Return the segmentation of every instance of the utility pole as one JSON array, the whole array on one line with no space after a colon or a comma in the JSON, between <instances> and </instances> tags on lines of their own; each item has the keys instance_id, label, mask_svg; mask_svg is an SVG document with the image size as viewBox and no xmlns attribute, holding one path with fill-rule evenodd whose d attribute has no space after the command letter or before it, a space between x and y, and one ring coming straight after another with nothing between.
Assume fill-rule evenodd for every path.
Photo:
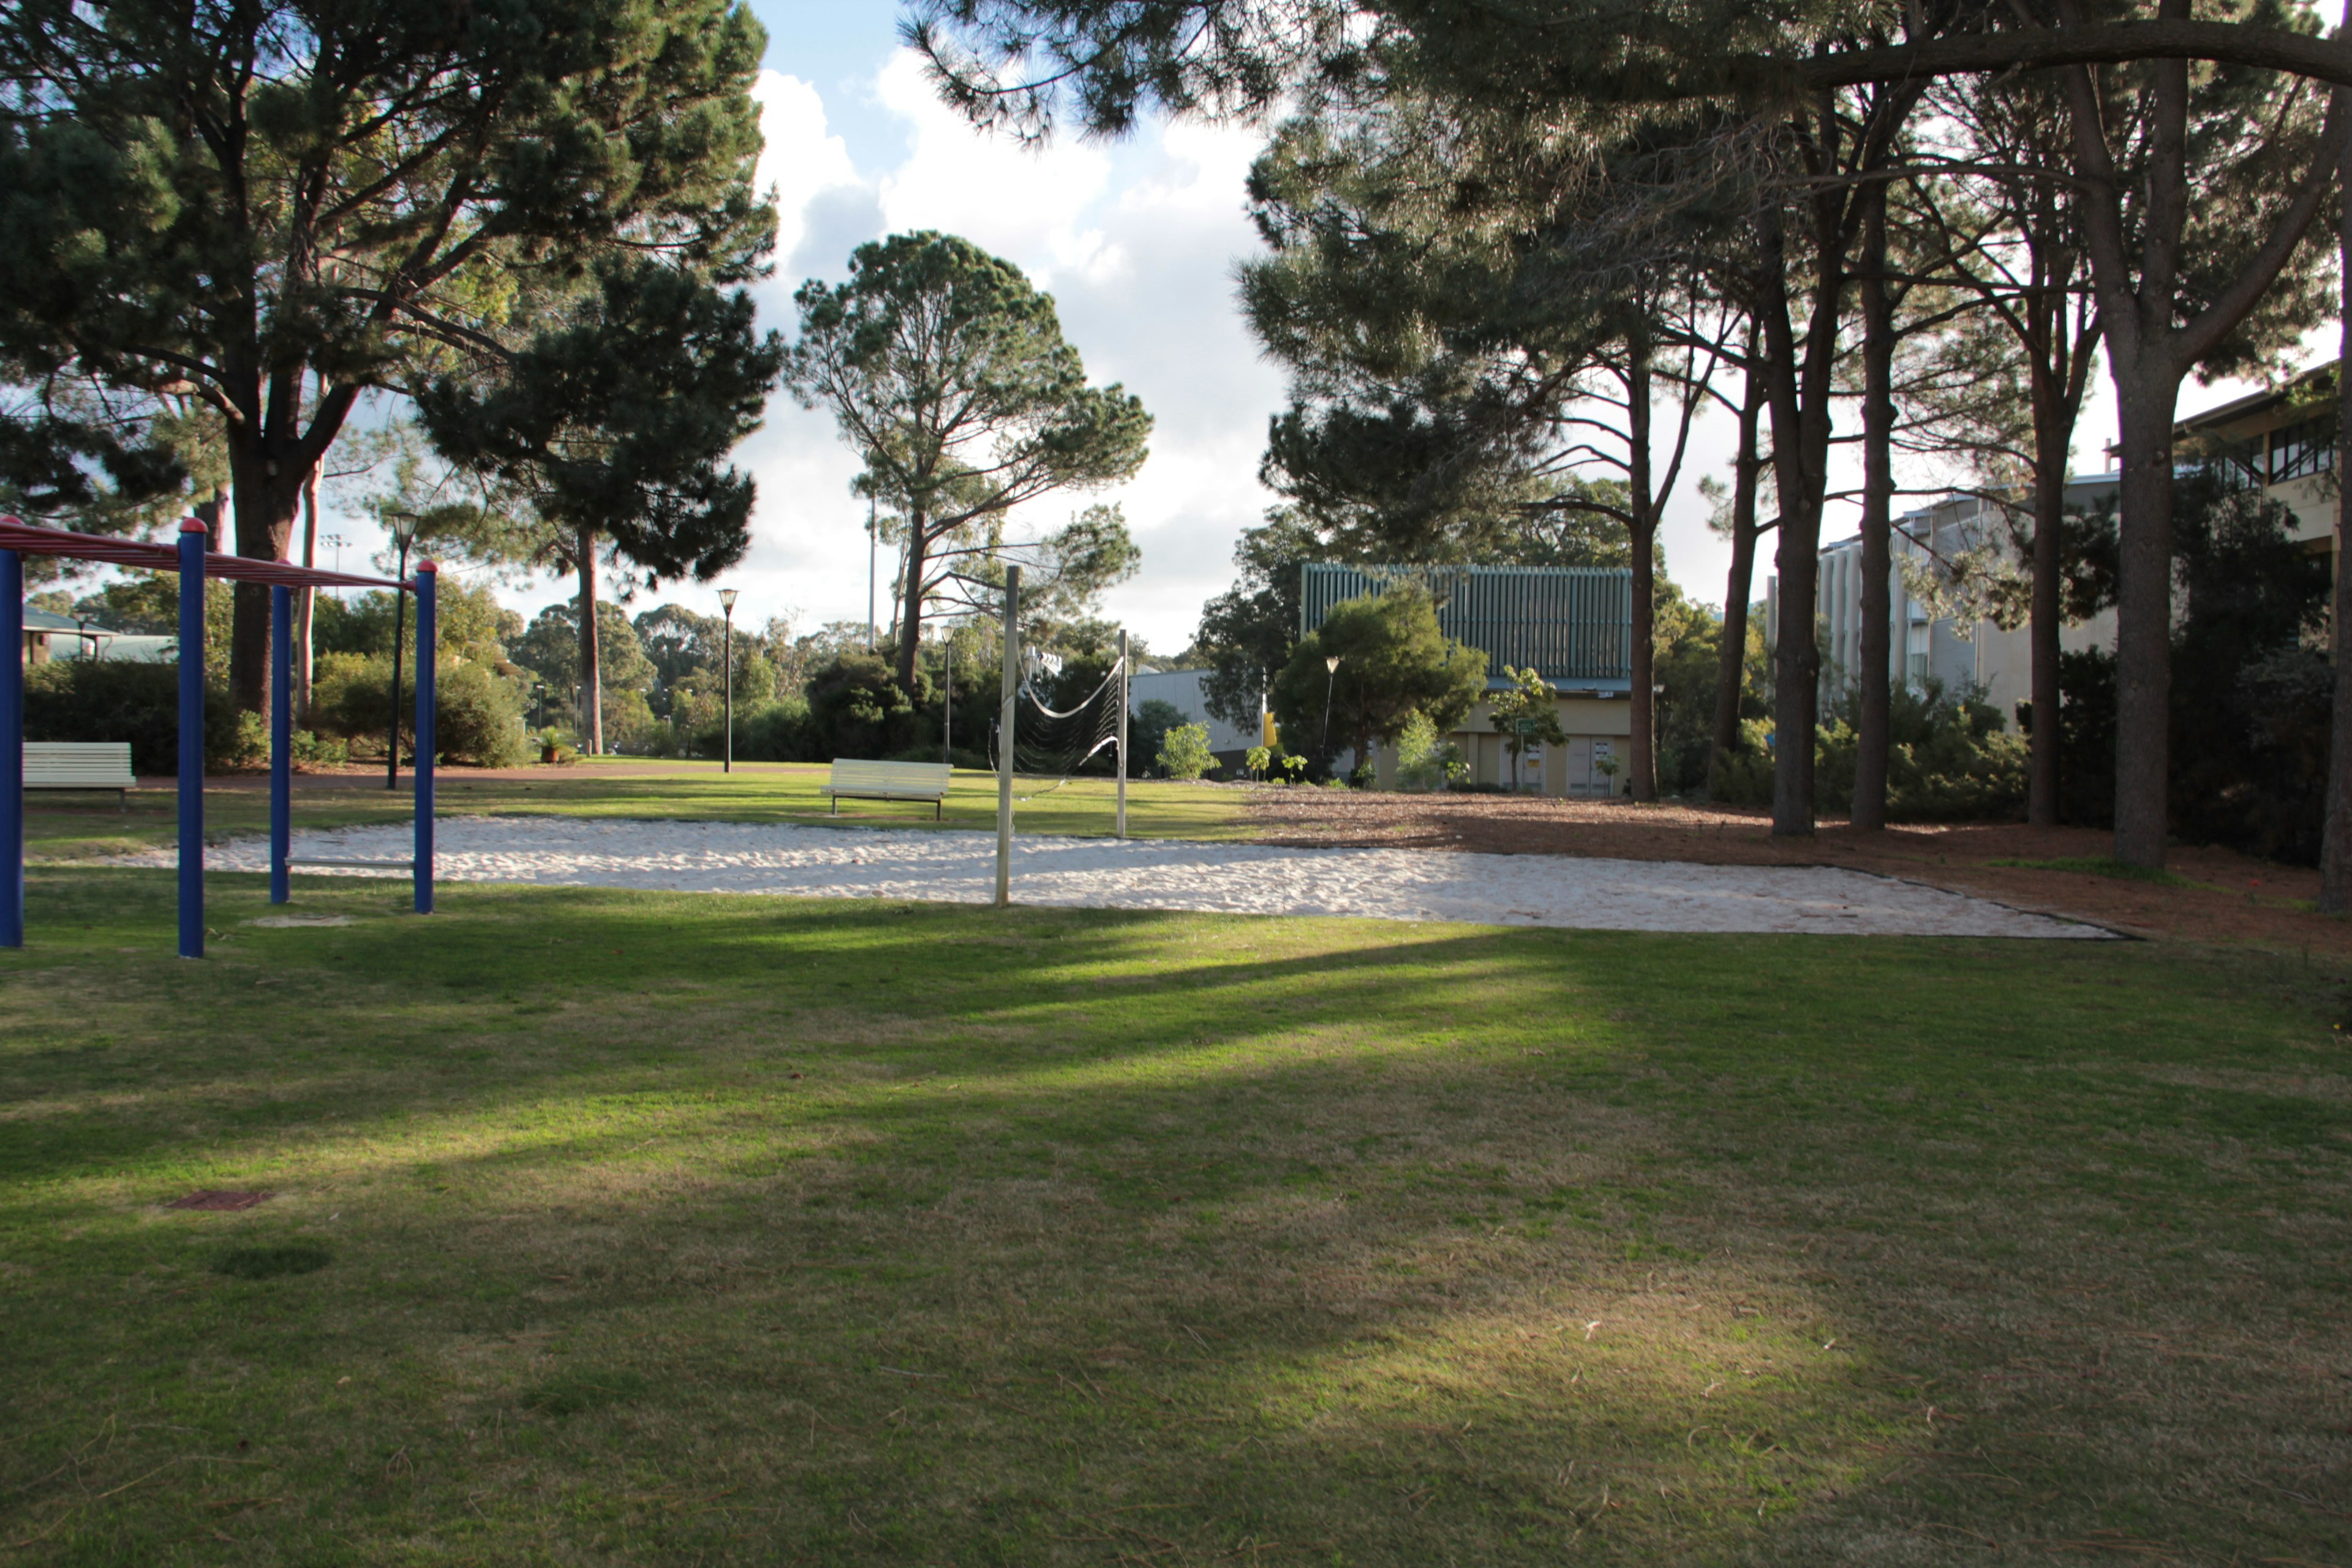
<instances>
[{"instance_id":1,"label":"utility pole","mask_svg":"<svg viewBox=\"0 0 2352 1568\"><path fill-rule=\"evenodd\" d=\"M875 502L869 498L869 588L866 635L866 651L873 653L877 647L877 531Z\"/></svg>"},{"instance_id":2,"label":"utility pole","mask_svg":"<svg viewBox=\"0 0 2352 1568\"><path fill-rule=\"evenodd\" d=\"M995 903L1000 909L1010 905L1010 863L1013 832L1013 762L1019 664L1017 611L1021 567L1010 564L1007 574L1003 618L1002 693L998 738L999 790Z\"/></svg>"}]
</instances>

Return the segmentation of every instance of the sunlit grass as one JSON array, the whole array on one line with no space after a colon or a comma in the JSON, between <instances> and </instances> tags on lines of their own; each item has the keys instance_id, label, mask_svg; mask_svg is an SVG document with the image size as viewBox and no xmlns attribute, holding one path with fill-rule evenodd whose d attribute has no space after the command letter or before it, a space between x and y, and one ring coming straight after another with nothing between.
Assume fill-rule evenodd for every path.
<instances>
[{"instance_id":1,"label":"sunlit grass","mask_svg":"<svg viewBox=\"0 0 2352 1568\"><path fill-rule=\"evenodd\" d=\"M2346 1560L2345 1292L2352 1284L2347 1051L2322 1021L2337 977L2143 944L1698 937L457 887L422 921L387 888L304 886L299 904L351 925L265 930L257 879L215 878L213 957L172 959L169 874L52 867L34 873L33 948L0 962L0 1554L25 1563L1860 1563L2063 1559L2066 1541L2188 1563ZM244 1213L168 1211L167 1199L221 1187L278 1194Z\"/></svg>"},{"instance_id":2,"label":"sunlit grass","mask_svg":"<svg viewBox=\"0 0 2352 1568\"><path fill-rule=\"evenodd\" d=\"M808 822L917 828L937 827L929 804L842 800L836 816L823 788L830 771L822 765L746 764L727 774L715 763L664 763L656 773L620 773L620 761L542 768L522 781L445 773L436 785L441 815L549 815L677 821ZM37 858L78 859L128 853L175 841L175 796L168 790L131 791L122 810L110 796L36 795L27 804L27 848ZM1164 781L1131 781L1129 787L1130 837L1221 839L1253 837L1241 790ZM1031 835L1108 836L1116 827L1116 784L1108 779L1023 779L1017 783L1016 831ZM412 819L411 796L405 778L398 792L373 787L298 788L293 798L297 827L320 829ZM214 839L267 833L268 800L261 790L215 788L205 795L206 830ZM998 803L995 775L962 769L954 774L942 824L950 828L993 828Z\"/></svg>"}]
</instances>

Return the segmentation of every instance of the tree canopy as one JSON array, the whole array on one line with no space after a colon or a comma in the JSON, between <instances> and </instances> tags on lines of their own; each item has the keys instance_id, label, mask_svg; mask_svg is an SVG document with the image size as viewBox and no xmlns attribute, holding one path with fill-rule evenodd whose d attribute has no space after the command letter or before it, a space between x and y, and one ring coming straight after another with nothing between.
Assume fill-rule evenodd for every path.
<instances>
[{"instance_id":1,"label":"tree canopy","mask_svg":"<svg viewBox=\"0 0 2352 1568\"><path fill-rule=\"evenodd\" d=\"M30 382L75 382L117 401L115 429L177 399L217 415L235 499L236 552L283 559L304 482L367 391L419 388L467 353L498 349L509 321L572 289L600 257L666 257L720 280L750 277L772 238L773 218L751 188L761 138L750 89L765 39L747 8L721 0L523 0L506 5L450 5L436 0L26 0L0 13L0 363ZM239 594L232 664L239 702L257 707L266 679L267 594ZM46 439L70 447L75 433L51 428Z\"/></svg>"},{"instance_id":2,"label":"tree canopy","mask_svg":"<svg viewBox=\"0 0 2352 1568\"><path fill-rule=\"evenodd\" d=\"M786 367L786 383L808 407L827 409L865 463L856 489L890 510L887 531L902 551L897 655L898 679L912 691L923 616L929 600L950 586L999 581L989 568L1016 547L1003 537L1010 513L1057 490L1093 490L1130 478L1145 461L1152 419L1120 385L1089 386L1078 350L1064 339L1051 297L1037 292L1016 267L957 237L921 231L863 245L851 257L849 280L835 286L812 279L796 292L802 329ZM1055 554L1100 572L1105 516L1097 514Z\"/></svg>"}]
</instances>

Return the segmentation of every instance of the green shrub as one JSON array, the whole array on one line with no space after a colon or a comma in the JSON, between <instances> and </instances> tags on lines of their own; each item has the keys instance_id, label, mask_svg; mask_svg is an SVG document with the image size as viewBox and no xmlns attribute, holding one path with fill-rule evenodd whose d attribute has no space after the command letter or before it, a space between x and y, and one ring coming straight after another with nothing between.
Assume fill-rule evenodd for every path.
<instances>
[{"instance_id":1,"label":"green shrub","mask_svg":"<svg viewBox=\"0 0 2352 1568\"><path fill-rule=\"evenodd\" d=\"M1180 724L1168 731L1156 754L1156 762L1171 779L1199 780L1217 765L1209 743L1209 733L1206 724Z\"/></svg>"},{"instance_id":2,"label":"green shrub","mask_svg":"<svg viewBox=\"0 0 2352 1568\"><path fill-rule=\"evenodd\" d=\"M1468 766L1458 745L1441 741L1434 723L1426 716L1415 711L1400 729L1395 742L1398 763L1398 786L1410 793L1442 790L1467 776Z\"/></svg>"},{"instance_id":3,"label":"green shrub","mask_svg":"<svg viewBox=\"0 0 2352 1568\"><path fill-rule=\"evenodd\" d=\"M1999 712L1969 693L1952 694L1932 680L1920 689L1900 685L1890 692L1887 811L1890 821L2002 820L2022 813L2027 789L2027 744L2023 737L2005 731ZM1851 811L1857 750L1858 696L1849 693L1834 716L1826 718L1817 732L1815 761L1817 805L1827 816ZM1742 745L1727 759L1714 798L1731 804L1769 805L1771 799L1770 726L1760 720L1742 722Z\"/></svg>"},{"instance_id":4,"label":"green shrub","mask_svg":"<svg viewBox=\"0 0 2352 1568\"><path fill-rule=\"evenodd\" d=\"M919 670L913 699L898 685L893 669L879 655L854 649L842 653L812 673L807 689L808 753L812 760L840 758L880 759L910 747L937 743L938 731L918 709L931 700L929 676Z\"/></svg>"},{"instance_id":5,"label":"green shrub","mask_svg":"<svg viewBox=\"0 0 2352 1568\"><path fill-rule=\"evenodd\" d=\"M735 714L734 757L745 761L789 762L811 760L810 710L805 700L795 696L751 705L739 701ZM698 730L687 739L693 755L716 757L722 753L725 726L723 717Z\"/></svg>"},{"instance_id":6,"label":"green shrub","mask_svg":"<svg viewBox=\"0 0 2352 1568\"><path fill-rule=\"evenodd\" d=\"M489 767L514 766L529 759L520 689L481 663L444 658L436 670L436 715L437 754L444 760ZM319 659L314 672L312 721L320 733L342 738L366 751L383 744L392 714L389 657L332 653ZM405 745L415 702L415 672L404 668L400 708Z\"/></svg>"},{"instance_id":7,"label":"green shrub","mask_svg":"<svg viewBox=\"0 0 2352 1568\"><path fill-rule=\"evenodd\" d=\"M134 770L142 775L172 774L177 768L178 722L178 671L175 664L76 659L34 665L26 671L26 739L38 742L131 742ZM255 745L256 734L239 722L242 717L232 704L225 680L208 682L205 707L205 759L207 768L246 765L267 753ZM266 731L257 738L266 748Z\"/></svg>"}]
</instances>

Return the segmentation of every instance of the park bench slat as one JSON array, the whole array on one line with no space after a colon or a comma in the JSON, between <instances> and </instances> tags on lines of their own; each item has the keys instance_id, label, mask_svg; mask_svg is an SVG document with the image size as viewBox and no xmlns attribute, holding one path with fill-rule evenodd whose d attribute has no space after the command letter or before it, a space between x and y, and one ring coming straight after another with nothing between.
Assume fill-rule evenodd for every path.
<instances>
[{"instance_id":1,"label":"park bench slat","mask_svg":"<svg viewBox=\"0 0 2352 1568\"><path fill-rule=\"evenodd\" d=\"M131 748L128 742L25 742L23 749L22 785L26 789L116 791L120 795L137 784L131 766Z\"/></svg>"},{"instance_id":2,"label":"park bench slat","mask_svg":"<svg viewBox=\"0 0 2352 1568\"><path fill-rule=\"evenodd\" d=\"M943 816L943 805L950 785L952 770L950 764L835 759L826 790L832 800L832 812L837 815L840 797L893 800L931 801L935 805L935 820Z\"/></svg>"}]
</instances>

